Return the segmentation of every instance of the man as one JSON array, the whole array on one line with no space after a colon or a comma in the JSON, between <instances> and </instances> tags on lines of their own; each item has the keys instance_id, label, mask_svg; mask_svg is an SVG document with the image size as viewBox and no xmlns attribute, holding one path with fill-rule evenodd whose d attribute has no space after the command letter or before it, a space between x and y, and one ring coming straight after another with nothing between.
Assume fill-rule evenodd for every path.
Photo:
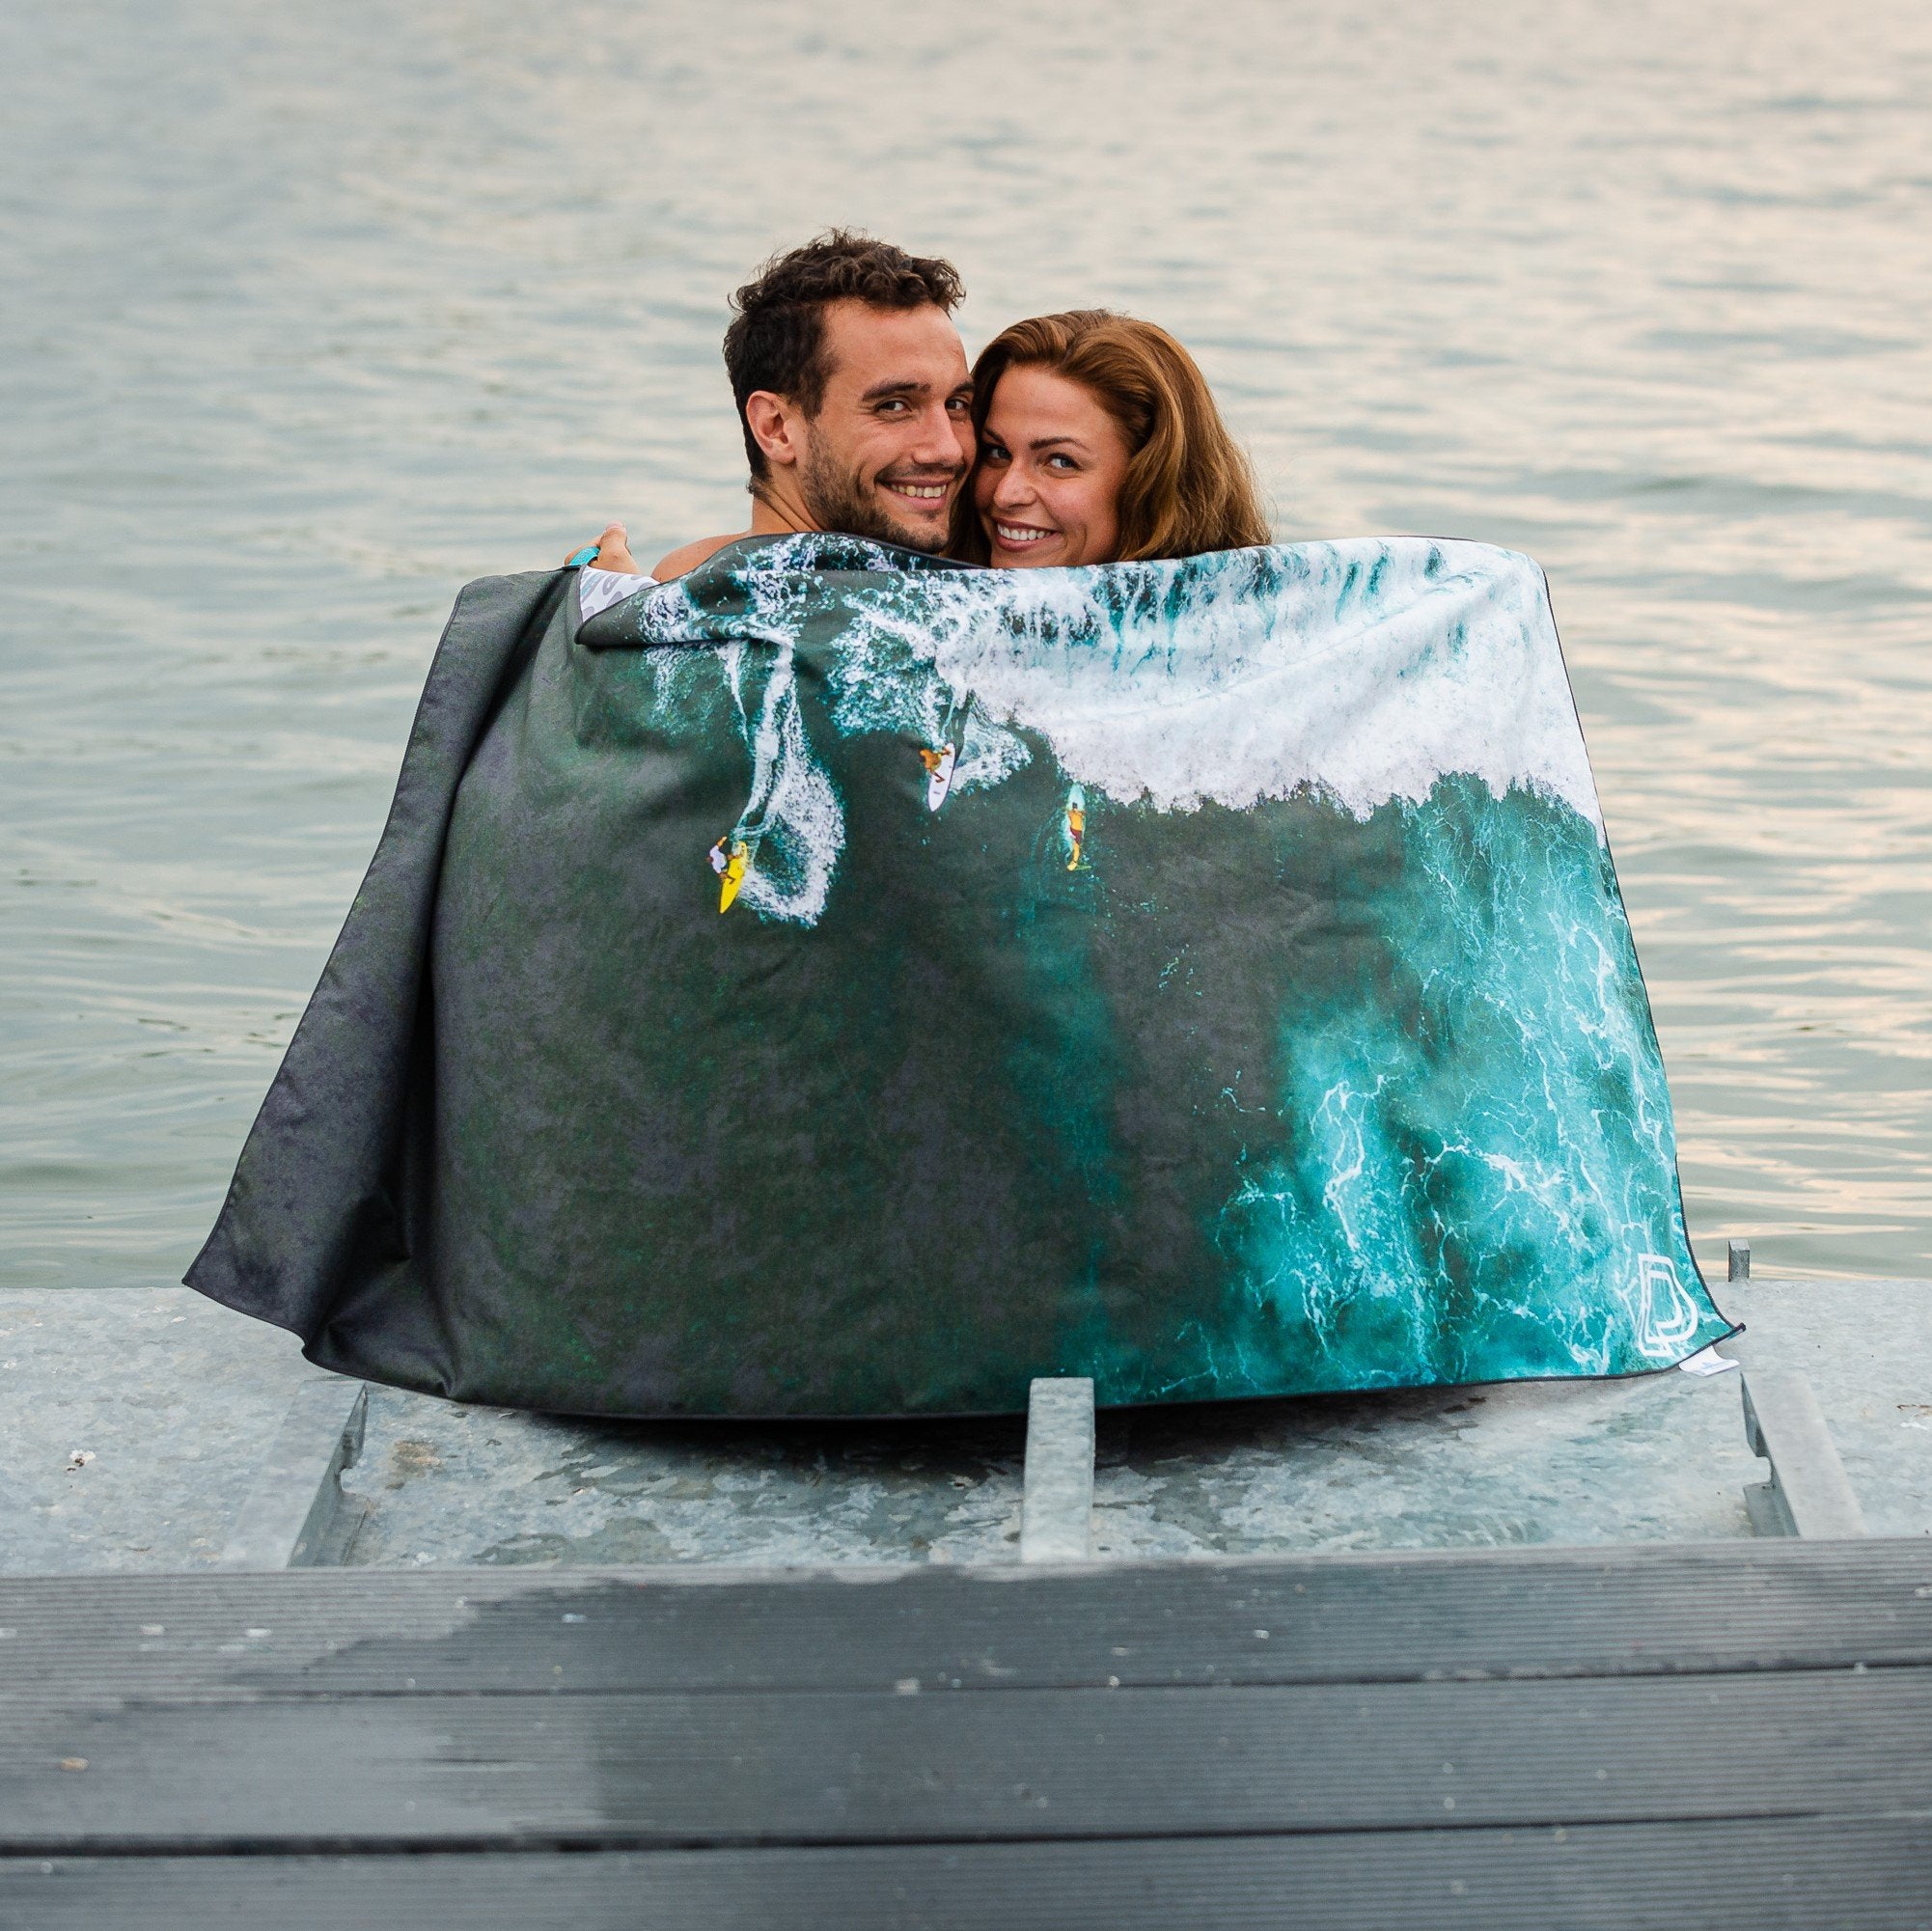
<instances>
[{"instance_id":1,"label":"man","mask_svg":"<svg viewBox=\"0 0 1932 1931\"><path fill-rule=\"evenodd\" d=\"M855 534L931 554L948 541L953 507L975 455L968 369L960 335L949 317L964 291L955 270L942 259L914 257L886 242L836 229L769 262L756 280L737 290L723 350L745 437L753 510L749 530L688 543L660 560L650 574L662 581L686 573L727 543L748 536L817 530ZM612 523L599 538L596 568L639 575L622 524Z\"/></svg>"}]
</instances>

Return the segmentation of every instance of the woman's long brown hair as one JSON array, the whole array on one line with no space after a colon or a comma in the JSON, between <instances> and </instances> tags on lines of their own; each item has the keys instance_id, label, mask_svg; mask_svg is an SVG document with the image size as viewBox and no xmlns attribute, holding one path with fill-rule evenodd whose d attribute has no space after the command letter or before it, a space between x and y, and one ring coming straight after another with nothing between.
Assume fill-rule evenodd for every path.
<instances>
[{"instance_id":1,"label":"woman's long brown hair","mask_svg":"<svg viewBox=\"0 0 1932 1931\"><path fill-rule=\"evenodd\" d=\"M1129 449L1129 463L1118 500L1119 561L1181 557L1272 541L1247 456L1227 429L1201 369L1178 341L1154 324L1100 309L1038 317L1010 325L985 346L974 366L973 424L981 438L999 381L1008 367L1043 367L1086 387L1119 426ZM961 493L951 554L983 564L991 554L968 487Z\"/></svg>"}]
</instances>

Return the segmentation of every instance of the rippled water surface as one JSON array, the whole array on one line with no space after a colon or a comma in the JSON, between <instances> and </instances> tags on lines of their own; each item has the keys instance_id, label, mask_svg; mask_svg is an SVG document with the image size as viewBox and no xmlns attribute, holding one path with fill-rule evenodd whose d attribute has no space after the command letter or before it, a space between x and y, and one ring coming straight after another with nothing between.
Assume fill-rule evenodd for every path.
<instances>
[{"instance_id":1,"label":"rippled water surface","mask_svg":"<svg viewBox=\"0 0 1932 1931\"><path fill-rule=\"evenodd\" d=\"M1284 537L1426 530L1524 547L1547 565L1673 1082L1692 1230L1707 1259L1742 1232L1773 1269L1925 1274L1932 1246L1932 10L1874 0L1848 17L1803 5L1114 5L1016 15L976 6L370 4L98 3L0 15L10 98L0 124L0 782L11 848L0 883L6 1282L134 1285L177 1277L193 1252L377 834L422 673L455 588L470 575L547 564L617 512L644 549L741 523L741 454L716 350L726 291L769 249L842 220L952 255L969 282L969 346L1016 315L1097 301L1154 316L1195 346L1269 483Z\"/></svg>"}]
</instances>

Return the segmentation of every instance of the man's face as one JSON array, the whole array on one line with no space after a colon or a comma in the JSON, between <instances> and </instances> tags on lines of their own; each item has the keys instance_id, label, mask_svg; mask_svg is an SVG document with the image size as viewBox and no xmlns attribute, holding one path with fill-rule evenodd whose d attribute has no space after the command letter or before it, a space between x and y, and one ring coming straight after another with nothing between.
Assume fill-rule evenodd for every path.
<instances>
[{"instance_id":1,"label":"man's face","mask_svg":"<svg viewBox=\"0 0 1932 1931\"><path fill-rule=\"evenodd\" d=\"M953 504L975 455L970 381L960 335L941 308L929 305L907 311L882 310L854 299L828 304L823 317L830 372L819 412L805 424L798 486L816 525L937 554L948 541Z\"/></svg>"}]
</instances>

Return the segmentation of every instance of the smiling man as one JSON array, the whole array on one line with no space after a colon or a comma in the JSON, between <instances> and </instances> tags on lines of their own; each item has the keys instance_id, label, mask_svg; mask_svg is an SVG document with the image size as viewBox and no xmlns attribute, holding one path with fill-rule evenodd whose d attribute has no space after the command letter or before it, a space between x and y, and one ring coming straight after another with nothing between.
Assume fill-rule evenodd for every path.
<instances>
[{"instance_id":1,"label":"smiling man","mask_svg":"<svg viewBox=\"0 0 1932 1931\"><path fill-rule=\"evenodd\" d=\"M975 452L970 381L961 338L950 316L964 291L955 270L942 259L914 257L888 243L837 229L769 262L756 280L737 290L723 348L747 447L753 511L749 530L688 543L660 560L650 574L664 581L692 569L718 549L743 536L815 531L850 533L934 554L948 543L953 506ZM595 568L638 574L622 525L613 523L601 537Z\"/></svg>"}]
</instances>

